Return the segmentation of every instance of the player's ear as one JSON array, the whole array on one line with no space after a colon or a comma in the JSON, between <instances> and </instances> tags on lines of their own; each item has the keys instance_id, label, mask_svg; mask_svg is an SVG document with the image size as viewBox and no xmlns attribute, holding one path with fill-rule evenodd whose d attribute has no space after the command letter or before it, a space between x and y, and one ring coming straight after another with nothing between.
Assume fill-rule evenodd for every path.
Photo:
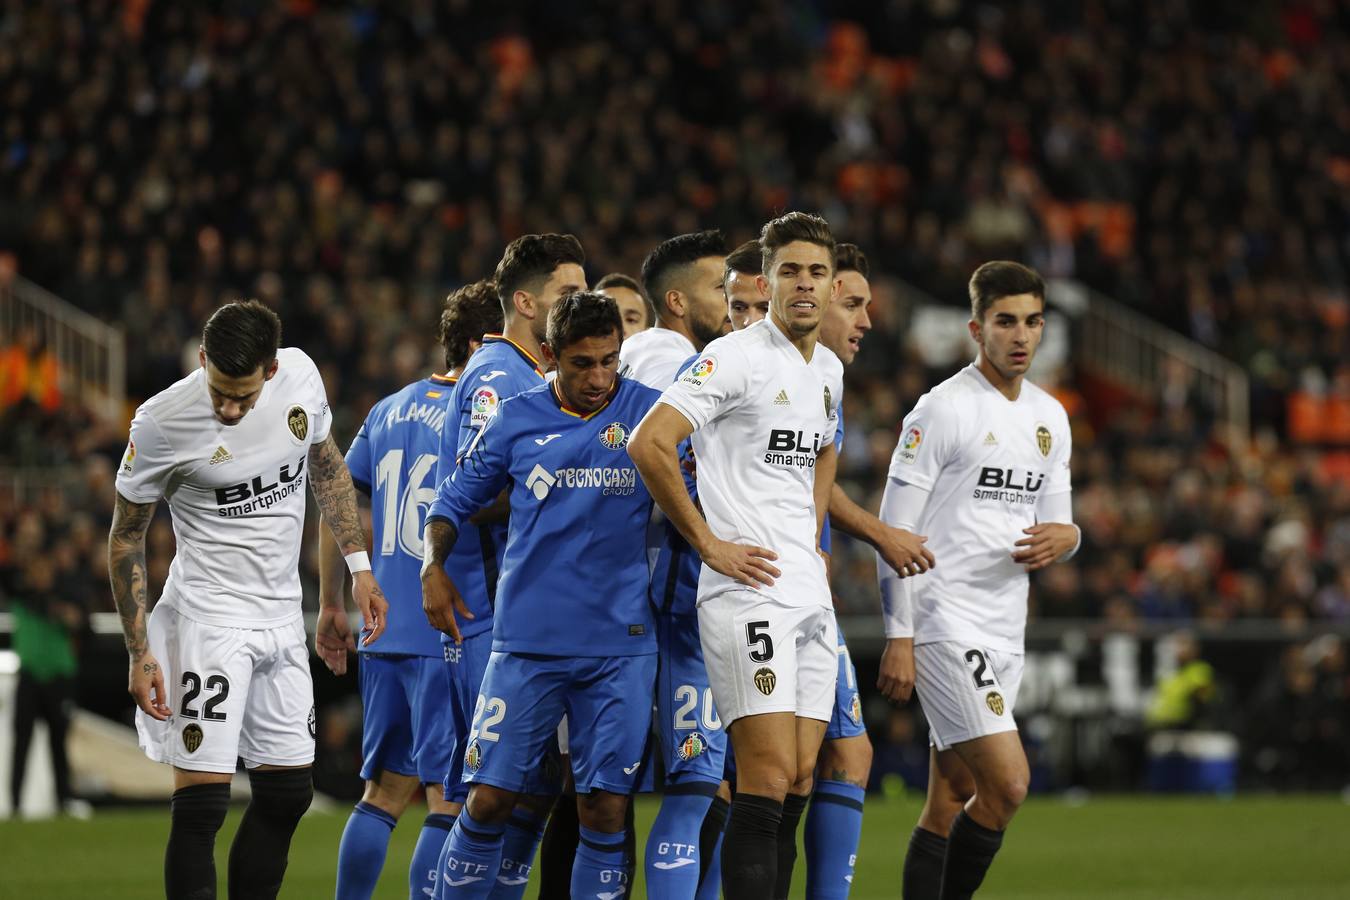
<instances>
[{"instance_id":1,"label":"player's ear","mask_svg":"<svg viewBox=\"0 0 1350 900\"><path fill-rule=\"evenodd\" d=\"M199 346L199 363L203 370L206 366L206 358L204 350L204 346Z\"/></svg>"},{"instance_id":2,"label":"player's ear","mask_svg":"<svg viewBox=\"0 0 1350 900\"><path fill-rule=\"evenodd\" d=\"M541 344L541 355L543 360L547 366L556 366L558 361L552 349L549 344L546 342Z\"/></svg>"},{"instance_id":3,"label":"player's ear","mask_svg":"<svg viewBox=\"0 0 1350 900\"><path fill-rule=\"evenodd\" d=\"M276 374L279 368L279 363L275 356L265 370L264 380L267 381L272 379Z\"/></svg>"},{"instance_id":4,"label":"player's ear","mask_svg":"<svg viewBox=\"0 0 1350 900\"><path fill-rule=\"evenodd\" d=\"M762 273L755 276L755 283L760 296L765 297L770 296L770 286L767 278Z\"/></svg>"},{"instance_id":5,"label":"player's ear","mask_svg":"<svg viewBox=\"0 0 1350 900\"><path fill-rule=\"evenodd\" d=\"M683 295L679 290L668 290L665 295L665 301L666 309L670 312L677 318L682 318L686 311Z\"/></svg>"},{"instance_id":6,"label":"player's ear","mask_svg":"<svg viewBox=\"0 0 1350 900\"><path fill-rule=\"evenodd\" d=\"M981 325L973 318L968 321L968 330L972 339L977 345L981 343Z\"/></svg>"},{"instance_id":7,"label":"player's ear","mask_svg":"<svg viewBox=\"0 0 1350 900\"><path fill-rule=\"evenodd\" d=\"M527 292L522 290L518 290L513 293L513 304L517 313L530 319L534 318L534 298Z\"/></svg>"}]
</instances>

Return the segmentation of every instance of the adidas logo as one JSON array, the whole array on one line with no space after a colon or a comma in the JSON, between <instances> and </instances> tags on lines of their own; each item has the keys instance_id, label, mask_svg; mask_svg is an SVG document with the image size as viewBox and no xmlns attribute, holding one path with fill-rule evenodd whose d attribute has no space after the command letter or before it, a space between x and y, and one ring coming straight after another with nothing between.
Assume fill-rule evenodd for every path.
<instances>
[{"instance_id":1,"label":"adidas logo","mask_svg":"<svg viewBox=\"0 0 1350 900\"><path fill-rule=\"evenodd\" d=\"M983 442L985 446L991 446L996 445L999 443L991 431L989 432Z\"/></svg>"},{"instance_id":2,"label":"adidas logo","mask_svg":"<svg viewBox=\"0 0 1350 900\"><path fill-rule=\"evenodd\" d=\"M210 458L209 465L214 465L232 460L233 458L229 451L221 444Z\"/></svg>"},{"instance_id":3,"label":"adidas logo","mask_svg":"<svg viewBox=\"0 0 1350 900\"><path fill-rule=\"evenodd\" d=\"M790 401L785 390L780 390L777 395L774 401L774 405L778 405L783 406L790 405Z\"/></svg>"}]
</instances>

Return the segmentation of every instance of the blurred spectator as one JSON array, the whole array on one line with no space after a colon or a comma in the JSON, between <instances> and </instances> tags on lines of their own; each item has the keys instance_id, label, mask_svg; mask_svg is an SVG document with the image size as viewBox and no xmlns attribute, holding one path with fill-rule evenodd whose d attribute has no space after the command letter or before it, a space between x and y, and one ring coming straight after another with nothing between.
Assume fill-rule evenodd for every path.
<instances>
[{"instance_id":1,"label":"blurred spectator","mask_svg":"<svg viewBox=\"0 0 1350 900\"><path fill-rule=\"evenodd\" d=\"M1180 632L1171 636L1172 649L1175 656L1175 671L1156 685L1153 700L1146 714L1146 724L1153 729L1190 729L1213 726L1209 715L1219 696L1213 667L1200 658L1200 646L1191 632Z\"/></svg>"}]
</instances>

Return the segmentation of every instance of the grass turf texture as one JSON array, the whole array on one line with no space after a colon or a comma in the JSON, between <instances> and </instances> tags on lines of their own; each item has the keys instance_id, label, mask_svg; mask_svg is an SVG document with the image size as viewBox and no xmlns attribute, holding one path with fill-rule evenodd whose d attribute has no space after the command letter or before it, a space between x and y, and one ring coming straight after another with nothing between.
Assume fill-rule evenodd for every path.
<instances>
[{"instance_id":1,"label":"grass turf texture","mask_svg":"<svg viewBox=\"0 0 1350 900\"><path fill-rule=\"evenodd\" d=\"M1246 797L1230 800L1110 795L1072 806L1052 798L1035 798L1021 811L979 896L983 898L1225 898L1342 898L1350 896L1350 858L1343 843L1350 828L1350 807L1337 796ZM168 810L102 811L90 821L0 822L1 898L150 898L162 895L162 860L168 825ZM852 897L859 900L899 897L900 866L922 798L911 794L903 799L868 798L863 840ZM336 850L348 811L309 815L301 824L293 845L282 898L320 898L333 896ZM395 832L377 898L407 897L407 868L422 812L415 808ZM217 864L223 887L226 853L241 811L234 807L217 843ZM644 835L656 811L655 799L639 801L638 828ZM792 897L803 897L804 855L799 858ZM643 897L640 868L634 897Z\"/></svg>"}]
</instances>

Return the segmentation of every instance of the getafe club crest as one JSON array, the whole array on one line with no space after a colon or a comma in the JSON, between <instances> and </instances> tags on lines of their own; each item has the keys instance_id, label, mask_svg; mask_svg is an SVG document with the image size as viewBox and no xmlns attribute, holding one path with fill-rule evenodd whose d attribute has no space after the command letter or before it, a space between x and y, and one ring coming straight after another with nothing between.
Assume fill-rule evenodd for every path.
<instances>
[{"instance_id":1,"label":"getafe club crest","mask_svg":"<svg viewBox=\"0 0 1350 900\"><path fill-rule=\"evenodd\" d=\"M304 441L307 436L309 425L308 414L302 406L294 405L287 411L286 423L294 438L298 441Z\"/></svg>"},{"instance_id":2,"label":"getafe club crest","mask_svg":"<svg viewBox=\"0 0 1350 900\"><path fill-rule=\"evenodd\" d=\"M707 747L707 741L704 735L697 731L692 731L679 744L676 749L677 755L682 761L689 761L703 754Z\"/></svg>"},{"instance_id":3,"label":"getafe club crest","mask_svg":"<svg viewBox=\"0 0 1350 900\"><path fill-rule=\"evenodd\" d=\"M464 760L464 767L470 771L475 772L481 767L482 760L480 744L476 739L470 743L466 750Z\"/></svg>"},{"instance_id":4,"label":"getafe club crest","mask_svg":"<svg viewBox=\"0 0 1350 900\"><path fill-rule=\"evenodd\" d=\"M616 422L610 424L599 433L599 442L606 448L612 450L622 449L628 443L629 432L622 423Z\"/></svg>"},{"instance_id":5,"label":"getafe club crest","mask_svg":"<svg viewBox=\"0 0 1350 900\"><path fill-rule=\"evenodd\" d=\"M1052 436L1047 426L1038 423L1036 431L1036 438L1037 446L1043 457L1048 457L1052 446Z\"/></svg>"}]
</instances>

